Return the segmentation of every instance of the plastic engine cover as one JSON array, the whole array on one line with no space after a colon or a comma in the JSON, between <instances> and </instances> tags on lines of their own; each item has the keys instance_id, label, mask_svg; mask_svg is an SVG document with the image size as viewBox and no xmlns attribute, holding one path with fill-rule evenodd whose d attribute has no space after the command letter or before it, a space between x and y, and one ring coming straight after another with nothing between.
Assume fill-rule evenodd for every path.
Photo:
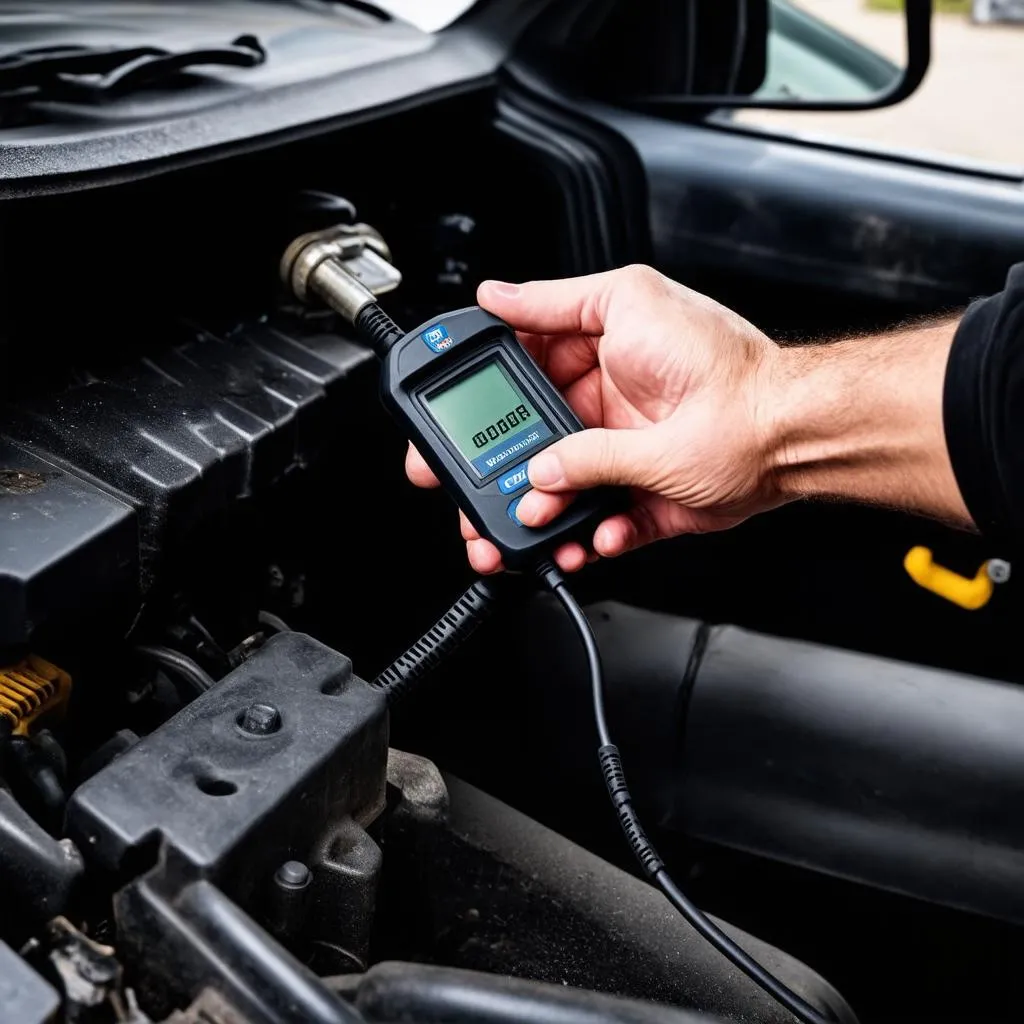
<instances>
[{"instance_id":1,"label":"plastic engine cover","mask_svg":"<svg viewBox=\"0 0 1024 1024\"><path fill-rule=\"evenodd\" d=\"M329 422L339 407L339 386L355 368L373 358L368 351L341 337L292 323L285 328L260 323L221 338L198 330L179 345L144 354L109 373L79 369L71 386L0 401L0 652L27 643L36 629L56 619L119 604L131 609L151 587L157 571L199 525L229 511L239 500L254 497L316 457Z\"/></svg>"}]
</instances>

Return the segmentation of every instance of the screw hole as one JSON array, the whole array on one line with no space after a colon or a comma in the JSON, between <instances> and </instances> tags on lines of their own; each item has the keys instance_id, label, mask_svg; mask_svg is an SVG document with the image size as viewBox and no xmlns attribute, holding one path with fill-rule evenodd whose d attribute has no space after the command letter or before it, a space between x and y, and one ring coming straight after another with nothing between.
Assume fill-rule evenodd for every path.
<instances>
[{"instance_id":1,"label":"screw hole","mask_svg":"<svg viewBox=\"0 0 1024 1024\"><path fill-rule=\"evenodd\" d=\"M339 695L343 690L347 681L347 676L339 675L325 681L320 687L320 692L325 695L332 696Z\"/></svg>"},{"instance_id":2,"label":"screw hole","mask_svg":"<svg viewBox=\"0 0 1024 1024\"><path fill-rule=\"evenodd\" d=\"M195 782L198 789L206 795L215 796L228 796L237 792L238 788L236 784L228 780L203 775L196 777Z\"/></svg>"}]
</instances>

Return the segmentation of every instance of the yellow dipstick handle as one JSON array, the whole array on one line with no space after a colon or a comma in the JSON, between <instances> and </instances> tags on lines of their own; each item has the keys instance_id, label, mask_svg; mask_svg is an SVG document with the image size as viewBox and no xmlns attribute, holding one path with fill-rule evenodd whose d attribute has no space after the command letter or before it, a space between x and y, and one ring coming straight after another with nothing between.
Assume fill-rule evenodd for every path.
<instances>
[{"instance_id":1,"label":"yellow dipstick handle","mask_svg":"<svg viewBox=\"0 0 1024 1024\"><path fill-rule=\"evenodd\" d=\"M915 546L905 556L904 567L912 579L920 586L968 610L978 610L987 604L993 592L993 583L988 574L988 563L983 563L973 578L962 576L934 562L931 550L922 546Z\"/></svg>"}]
</instances>

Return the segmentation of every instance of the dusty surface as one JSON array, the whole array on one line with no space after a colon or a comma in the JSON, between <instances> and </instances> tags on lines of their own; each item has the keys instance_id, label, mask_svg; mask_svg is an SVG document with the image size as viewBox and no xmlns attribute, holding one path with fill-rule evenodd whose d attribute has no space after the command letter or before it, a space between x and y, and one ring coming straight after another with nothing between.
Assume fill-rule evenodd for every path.
<instances>
[{"instance_id":1,"label":"dusty surface","mask_svg":"<svg viewBox=\"0 0 1024 1024\"><path fill-rule=\"evenodd\" d=\"M862 138L882 145L921 150L936 150L984 161L1016 165L1024 177L1024 25L975 25L961 15L935 15L933 23L933 57L928 75L916 94L894 108L865 112L833 113L748 111L738 115L738 120L793 132ZM902 15L865 9L863 0L798 0L804 8L903 65L905 48Z\"/></svg>"}]
</instances>

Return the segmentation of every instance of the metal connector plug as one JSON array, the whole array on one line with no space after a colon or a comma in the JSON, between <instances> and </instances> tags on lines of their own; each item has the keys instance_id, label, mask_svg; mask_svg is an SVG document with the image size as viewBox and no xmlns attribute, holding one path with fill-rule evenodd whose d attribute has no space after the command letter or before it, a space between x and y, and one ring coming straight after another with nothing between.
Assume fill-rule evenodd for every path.
<instances>
[{"instance_id":1,"label":"metal connector plug","mask_svg":"<svg viewBox=\"0 0 1024 1024\"><path fill-rule=\"evenodd\" d=\"M395 289L401 281L401 274L391 262L390 250L379 233L367 224L341 224L300 236L289 245L282 258L280 268L281 280L301 302L308 302L315 295L348 321L354 323L362 310L375 302L377 297Z\"/></svg>"}]
</instances>

